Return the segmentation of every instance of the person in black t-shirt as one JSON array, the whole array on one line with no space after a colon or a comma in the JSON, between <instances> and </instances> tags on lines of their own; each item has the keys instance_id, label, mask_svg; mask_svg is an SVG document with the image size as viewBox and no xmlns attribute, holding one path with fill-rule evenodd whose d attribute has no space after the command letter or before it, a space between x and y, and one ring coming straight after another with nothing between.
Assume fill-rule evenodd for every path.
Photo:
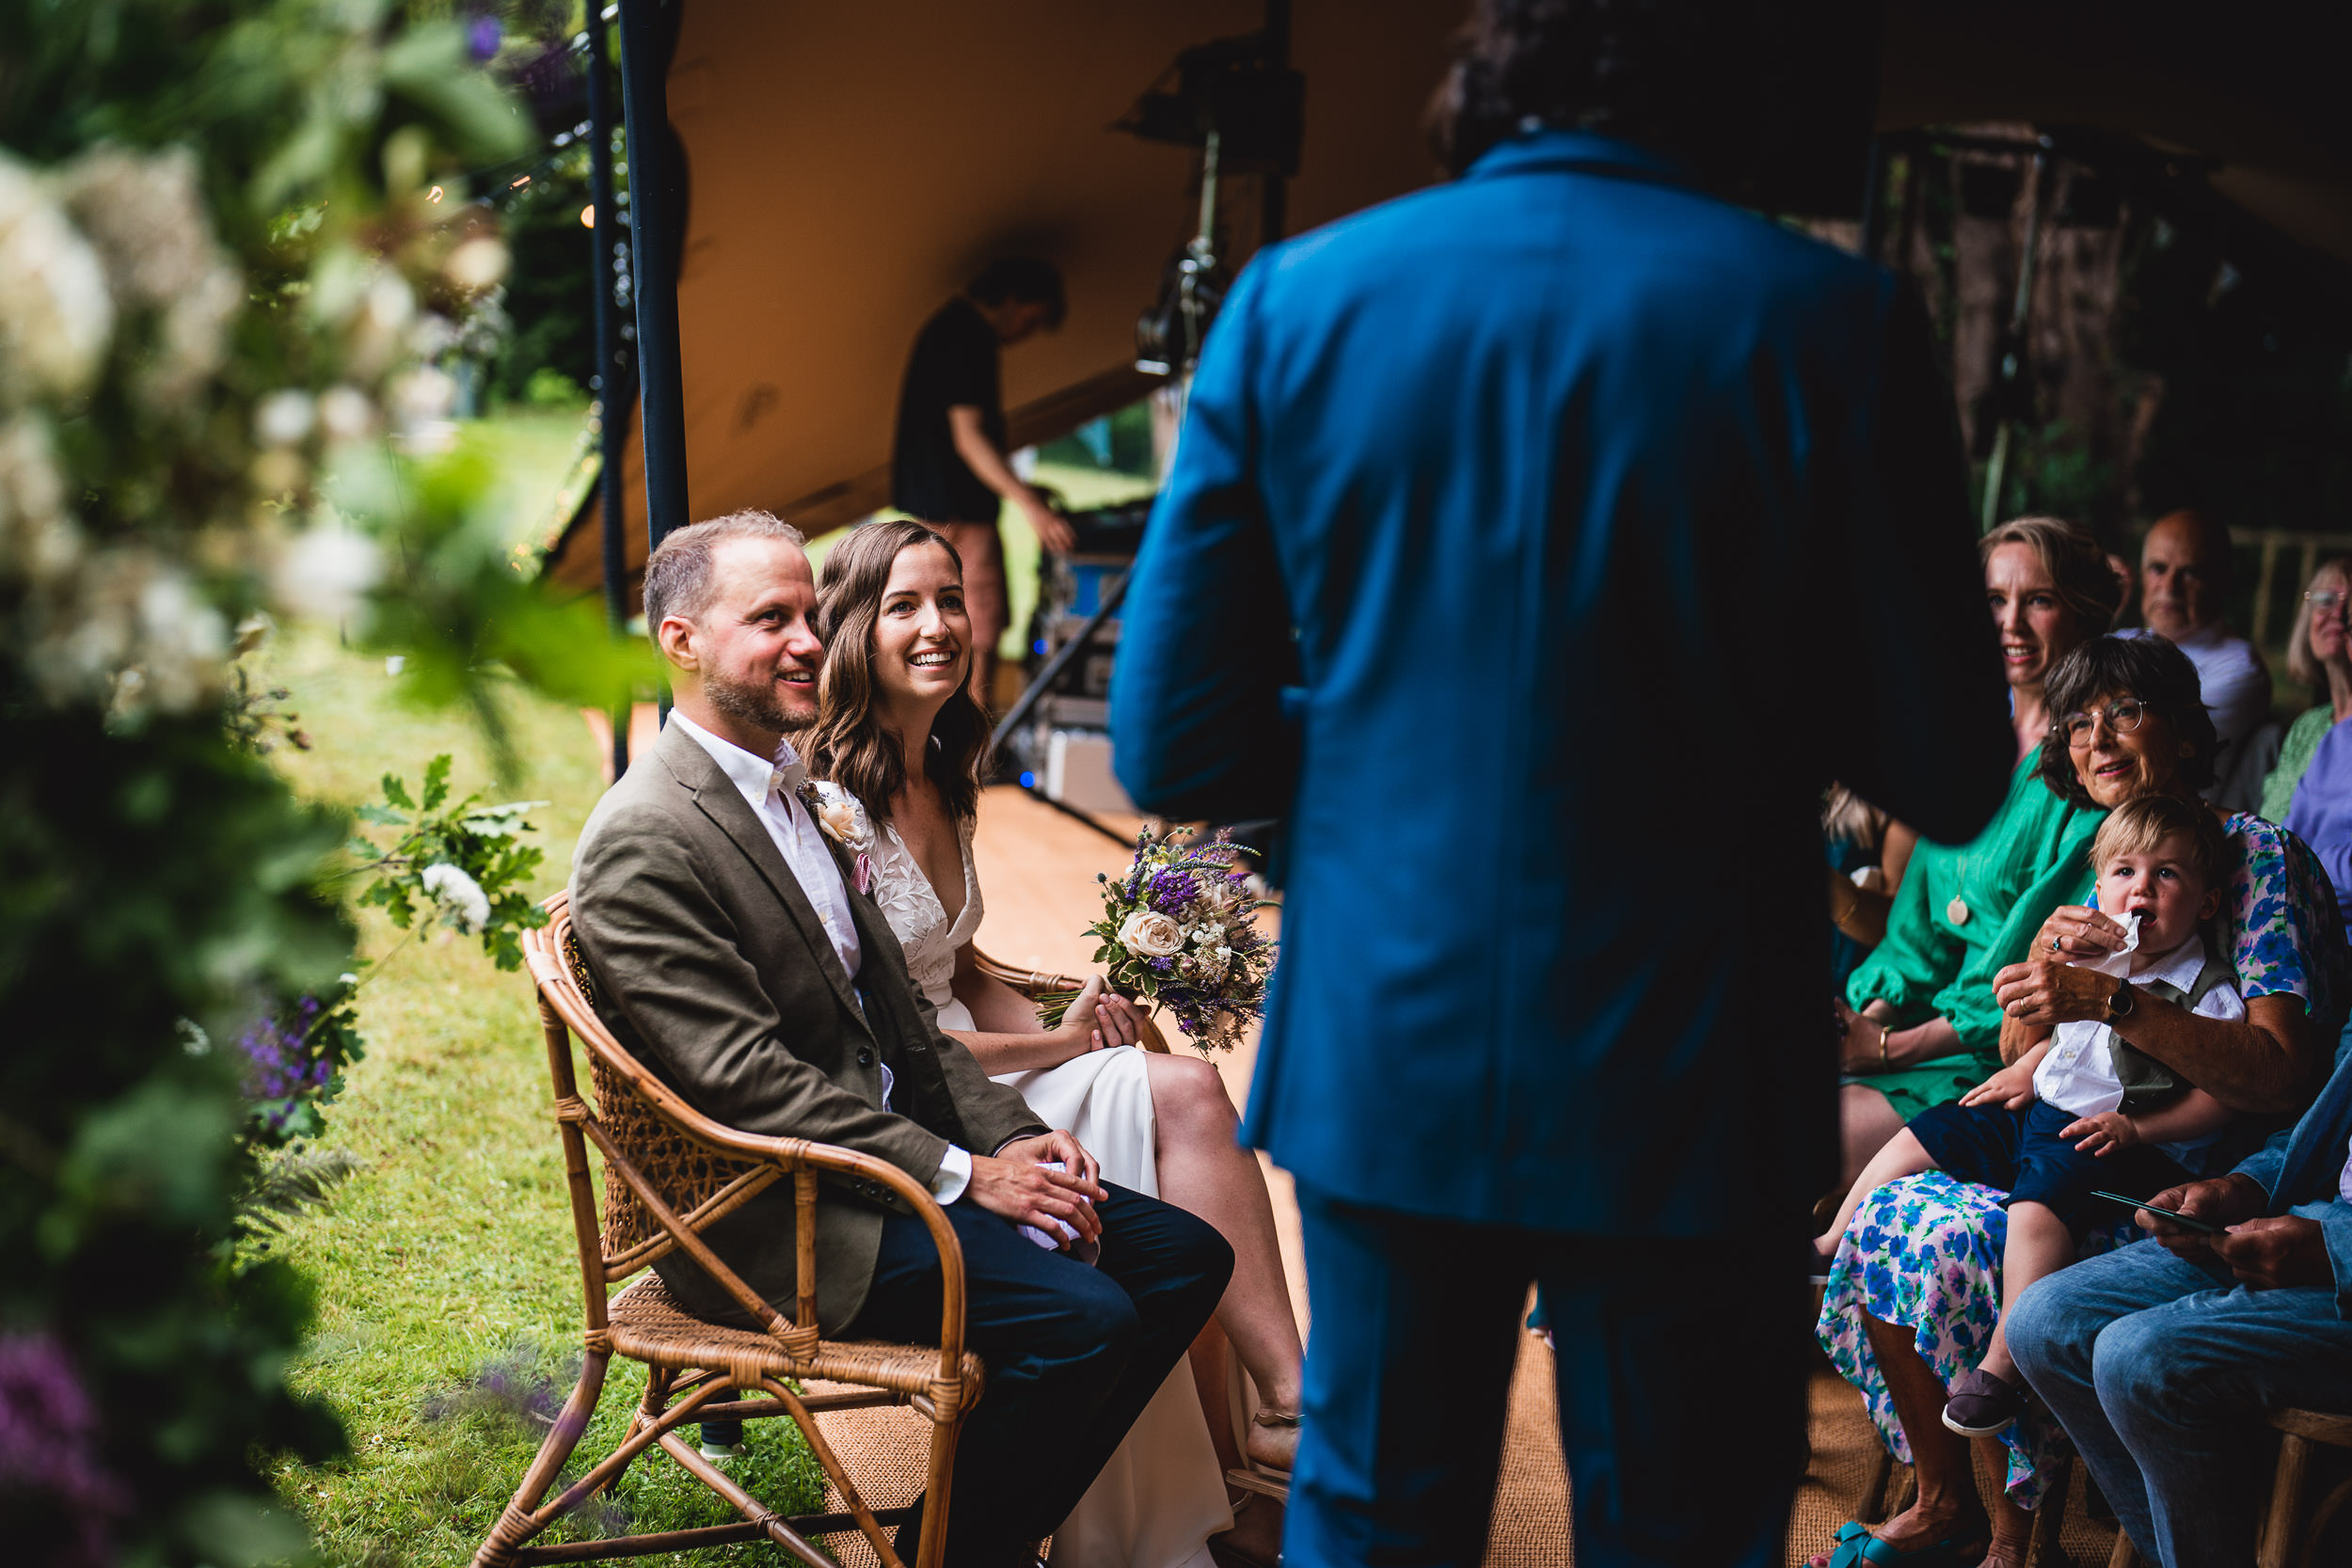
<instances>
[{"instance_id":1,"label":"person in black t-shirt","mask_svg":"<svg viewBox=\"0 0 2352 1568\"><path fill-rule=\"evenodd\" d=\"M999 373L999 349L1059 326L1065 311L1062 279L1052 262L1013 256L993 261L964 292L933 315L916 338L903 381L893 449L893 505L947 536L962 559L966 603L974 636L973 696L989 710L999 641L1009 616L1001 539L996 521L1002 499L1016 506L1047 549L1067 552L1076 542L1071 527L1008 464Z\"/></svg>"}]
</instances>

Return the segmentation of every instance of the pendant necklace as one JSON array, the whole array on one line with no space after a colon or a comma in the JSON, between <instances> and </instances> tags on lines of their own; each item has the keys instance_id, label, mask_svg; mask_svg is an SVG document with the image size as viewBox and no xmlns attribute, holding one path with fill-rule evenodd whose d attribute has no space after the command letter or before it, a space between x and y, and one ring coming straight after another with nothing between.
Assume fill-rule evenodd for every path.
<instances>
[{"instance_id":1,"label":"pendant necklace","mask_svg":"<svg viewBox=\"0 0 2352 1568\"><path fill-rule=\"evenodd\" d=\"M1965 927L1971 916L1971 911L1960 889L1965 886L1965 878L1971 857L1964 853L1955 856L1955 893L1945 907L1946 918L1955 927Z\"/></svg>"}]
</instances>

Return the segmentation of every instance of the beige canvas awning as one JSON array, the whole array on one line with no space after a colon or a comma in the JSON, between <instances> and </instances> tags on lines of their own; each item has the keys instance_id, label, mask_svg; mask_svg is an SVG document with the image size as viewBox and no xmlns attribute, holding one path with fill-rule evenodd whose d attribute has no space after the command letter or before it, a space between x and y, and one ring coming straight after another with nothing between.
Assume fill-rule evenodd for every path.
<instances>
[{"instance_id":1,"label":"beige canvas awning","mask_svg":"<svg viewBox=\"0 0 2352 1568\"><path fill-rule=\"evenodd\" d=\"M1134 322L1193 219L1192 154L1109 129L1184 47L1262 26L1258 0L905 0L843 6L799 0L688 0L669 82L670 117L686 148L691 199L678 293L691 515L765 506L817 533L886 504L889 445L902 361L921 323L991 256L1018 249L1049 256L1064 268L1071 299L1066 326L1005 356L1005 395L1016 445L1049 437L1140 397L1154 383L1132 370ZM2297 243L2352 261L2352 194L2344 121L2307 72L2325 58L2318 14L2267 5L2190 27L2156 22L2152 8L1899 0L1890 10L1879 120L1884 129L1994 119L2095 125L2226 159L2213 185ZM1308 228L1436 179L1421 121L1464 0L1295 0L1291 60L1307 77L1303 167L1289 187L1289 229ZM597 513L592 505L552 552L551 576L583 591L600 582ZM644 558L644 491L633 436L624 477L632 579ZM1228 209L1244 250L1254 239L1255 180L1236 181Z\"/></svg>"}]
</instances>

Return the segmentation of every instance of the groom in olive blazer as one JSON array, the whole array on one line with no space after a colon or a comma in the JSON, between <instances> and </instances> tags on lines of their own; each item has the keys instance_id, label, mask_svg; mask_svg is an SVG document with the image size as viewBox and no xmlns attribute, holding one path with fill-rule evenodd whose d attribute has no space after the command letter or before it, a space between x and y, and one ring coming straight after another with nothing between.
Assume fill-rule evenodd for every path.
<instances>
[{"instance_id":1,"label":"groom in olive blazer","mask_svg":"<svg viewBox=\"0 0 2352 1568\"><path fill-rule=\"evenodd\" d=\"M1068 1132L1050 1130L937 1025L885 921L796 793L800 767L783 735L814 720L822 645L810 627L816 587L798 532L768 515L749 512L680 530L655 550L645 578L646 621L672 669L676 705L659 744L605 796L581 834L571 885L575 926L602 1018L622 1044L704 1114L740 1131L831 1143L888 1161L931 1188L955 1230L964 1264L966 1344L987 1363L987 1384L960 1446L946 1552L957 1568L1016 1568L1073 1508L1222 1299L1233 1255L1213 1227L1180 1209L1098 1180L1094 1161ZM820 1185L816 1243L818 1320L826 1334L935 1344L945 1290L929 1229L878 1183L830 1180ZM787 1313L797 1294L794 1206L789 1186L776 1184L704 1233L718 1257ZM744 1315L697 1264L675 1253L655 1266L695 1314L741 1323ZM1041 1239L1060 1232L1089 1243L1090 1264Z\"/></svg>"},{"instance_id":2,"label":"groom in olive blazer","mask_svg":"<svg viewBox=\"0 0 2352 1568\"><path fill-rule=\"evenodd\" d=\"M900 948L872 901L851 890L849 899L864 965L854 989L809 898L745 800L711 756L675 722L597 805L581 835L575 863L575 927L596 985L597 1013L621 1044L707 1116L747 1133L806 1138L881 1157L930 1184L950 1146L983 1152L1048 1130L1013 1090L990 1081L961 1043L936 1030L931 1005L909 981ZM878 1184L827 1179L819 1187L817 1253L818 1324L832 1334L857 1317L867 1294L886 1209L904 1206ZM797 1291L792 1187L778 1182L707 1230L706 1239L754 1290L788 1311ZM748 1324L748 1316L682 1252L656 1263L665 1282L698 1317ZM893 1071L895 1111L881 1108L881 1068Z\"/></svg>"}]
</instances>

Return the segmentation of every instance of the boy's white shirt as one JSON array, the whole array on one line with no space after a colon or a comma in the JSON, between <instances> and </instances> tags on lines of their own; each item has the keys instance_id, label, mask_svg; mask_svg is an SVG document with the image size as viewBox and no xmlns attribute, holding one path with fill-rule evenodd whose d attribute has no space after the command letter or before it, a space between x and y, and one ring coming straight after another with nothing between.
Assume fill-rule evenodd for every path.
<instances>
[{"instance_id":1,"label":"boy's white shirt","mask_svg":"<svg viewBox=\"0 0 2352 1568\"><path fill-rule=\"evenodd\" d=\"M2037 1099L2078 1117L2095 1116L2120 1108L2124 1088L2114 1072L2107 1043L2111 1031L2104 1022L2084 1021L2060 1023L2054 1031L2049 1050L2036 1069L2032 1083ZM2207 958L2202 937L2193 934L2186 942L2160 956L2130 978L2164 982L2185 993L2191 991ZM2233 985L2225 982L2215 987L2190 1009L2198 1016L2232 1021L2246 1017L2246 1008ZM2217 1131L2201 1137L2153 1146L2176 1161L2213 1143L2222 1134Z\"/></svg>"}]
</instances>

